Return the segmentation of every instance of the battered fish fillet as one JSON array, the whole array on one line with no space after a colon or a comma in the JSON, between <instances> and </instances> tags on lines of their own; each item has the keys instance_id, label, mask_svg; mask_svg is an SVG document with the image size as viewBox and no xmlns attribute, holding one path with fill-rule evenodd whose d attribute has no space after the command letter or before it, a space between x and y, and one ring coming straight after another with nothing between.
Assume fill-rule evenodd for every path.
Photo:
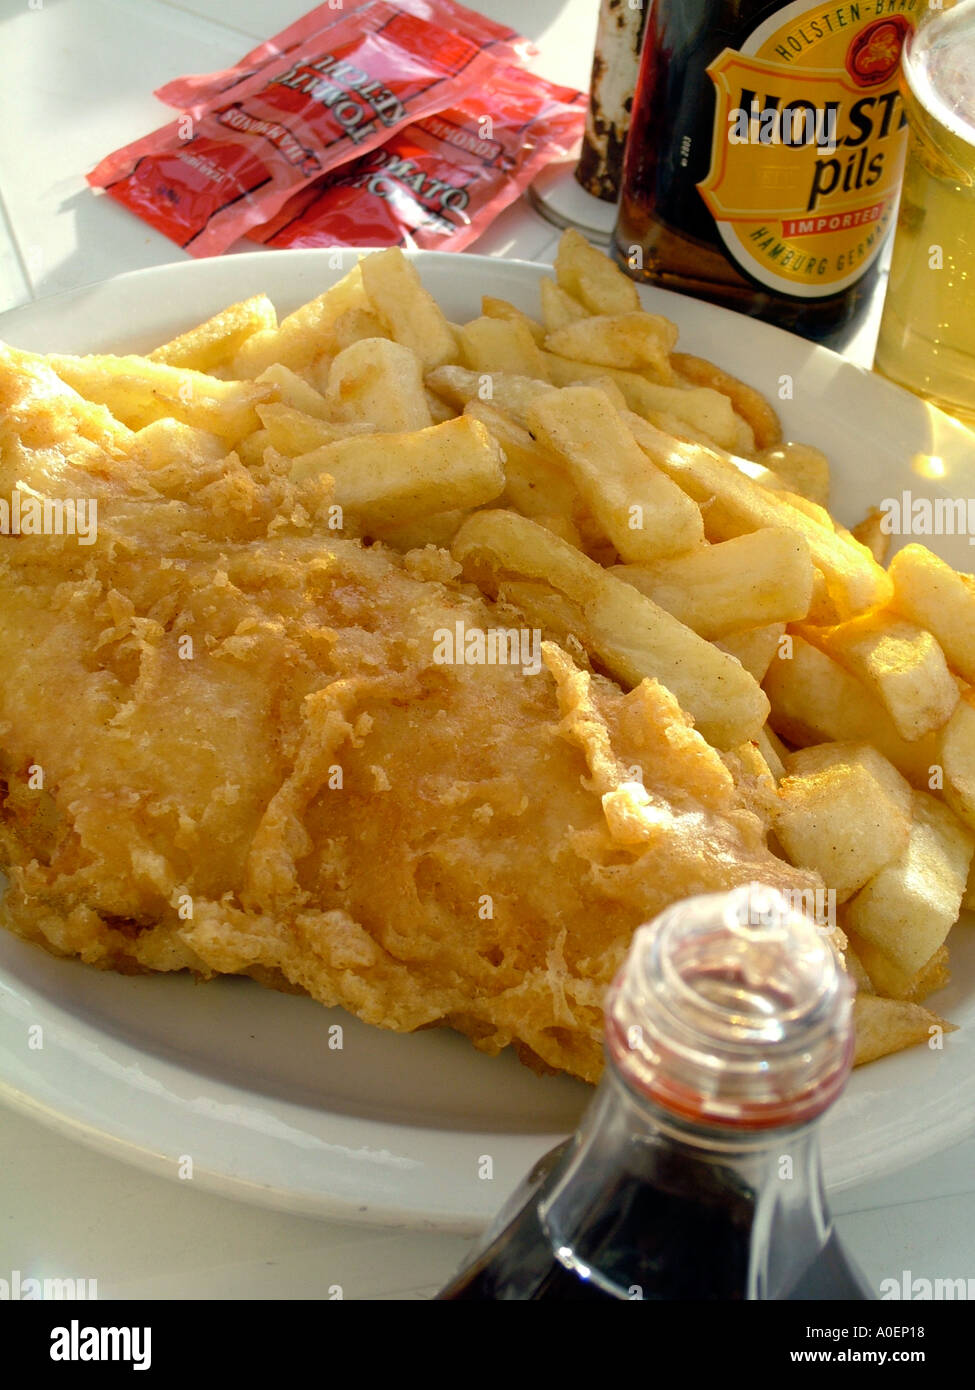
<instances>
[{"instance_id":1,"label":"battered fish fillet","mask_svg":"<svg viewBox=\"0 0 975 1390\"><path fill-rule=\"evenodd\" d=\"M164 420L148 428L171 439L170 462L154 468L143 442L106 418L98 430L41 372L8 362L0 377L0 497L22 482L42 497L98 499L98 541L83 547L74 536L0 537L0 853L9 881L0 919L19 936L104 969L245 973L302 990L378 1026L403 1032L440 1023L460 1030L491 1055L512 1043L526 1061L595 1081L601 1070L601 1000L637 926L677 898L758 879L785 889L816 889L818 879L777 859L766 846L766 827L732 754L722 758L701 739L666 689L650 680L628 693L546 642L542 669L437 664L435 632L508 626L513 618L462 582L450 556L432 548L405 555L331 534L326 523L327 479L294 486L274 463L249 471L214 439Z\"/></svg>"}]
</instances>

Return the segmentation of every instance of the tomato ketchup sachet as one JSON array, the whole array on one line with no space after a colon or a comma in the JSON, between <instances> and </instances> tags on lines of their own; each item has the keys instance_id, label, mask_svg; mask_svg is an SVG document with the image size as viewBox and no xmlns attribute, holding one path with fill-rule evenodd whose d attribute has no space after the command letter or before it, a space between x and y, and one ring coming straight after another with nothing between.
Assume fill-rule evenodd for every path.
<instances>
[{"instance_id":1,"label":"tomato ketchup sachet","mask_svg":"<svg viewBox=\"0 0 975 1390\"><path fill-rule=\"evenodd\" d=\"M484 83L498 64L471 40L384 0L371 0L320 31L297 53L282 54L225 93L107 157L87 177L92 186L99 187L197 258L221 253L251 228L273 217L291 196L344 163L379 146L406 125L453 104L462 94Z\"/></svg>"},{"instance_id":2,"label":"tomato ketchup sachet","mask_svg":"<svg viewBox=\"0 0 975 1390\"><path fill-rule=\"evenodd\" d=\"M402 129L384 144L293 196L273 218L247 235L274 248L407 245L425 249L459 250L475 239L503 208L515 200L546 163L569 158L582 136L589 97L575 89L558 86L523 69L499 65L484 86L447 109L425 117Z\"/></svg>"},{"instance_id":3,"label":"tomato ketchup sachet","mask_svg":"<svg viewBox=\"0 0 975 1390\"><path fill-rule=\"evenodd\" d=\"M261 70L278 57L291 55L342 19L369 8L372 0L327 0L279 33L252 49L230 68L203 75L189 75L174 79L156 90L154 94L162 101L181 110L188 110L220 97ZM395 0L396 7L419 18L438 24L468 39L500 61L521 64L537 54L537 48L524 36L453 0Z\"/></svg>"}]
</instances>

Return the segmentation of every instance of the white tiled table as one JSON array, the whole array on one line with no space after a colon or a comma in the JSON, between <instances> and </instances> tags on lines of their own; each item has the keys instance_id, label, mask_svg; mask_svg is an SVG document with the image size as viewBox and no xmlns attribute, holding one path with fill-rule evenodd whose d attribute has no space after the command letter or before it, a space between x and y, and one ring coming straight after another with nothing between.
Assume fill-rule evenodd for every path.
<instances>
[{"instance_id":1,"label":"white tiled table","mask_svg":"<svg viewBox=\"0 0 975 1390\"><path fill-rule=\"evenodd\" d=\"M108 199L93 196L82 176L106 152L163 123L167 115L151 90L176 74L218 68L310 7L307 0L0 0L0 81L5 119L0 124L0 310L111 275L182 258L180 250ZM459 1237L358 1227L259 1210L152 1177L75 1144L10 1111L0 1111L0 1278L13 1269L39 1268L97 1278L100 1297L177 1298L309 1298L339 1283L346 1298L412 1298L428 1296L450 1274L469 1244ZM911 1168L844 1194L834 1203L841 1232L874 1282L906 1270L924 1278L975 1278L975 1138ZM482 0L482 10L525 31L541 45L540 71L562 82L587 86L597 0ZM522 203L504 213L473 250L493 255L550 260L558 234ZM850 353L869 363L875 321L860 334Z\"/></svg>"}]
</instances>

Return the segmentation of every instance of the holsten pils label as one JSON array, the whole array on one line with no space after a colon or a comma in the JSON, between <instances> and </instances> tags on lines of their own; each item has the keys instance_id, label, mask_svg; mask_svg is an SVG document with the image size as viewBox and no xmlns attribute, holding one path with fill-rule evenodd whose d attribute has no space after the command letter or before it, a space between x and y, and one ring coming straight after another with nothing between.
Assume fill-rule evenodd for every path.
<instances>
[{"instance_id":1,"label":"holsten pils label","mask_svg":"<svg viewBox=\"0 0 975 1390\"><path fill-rule=\"evenodd\" d=\"M711 168L699 188L730 255L745 273L776 291L807 298L827 296L854 284L878 254L895 212L907 141L906 120L898 87L901 52L924 0L889 0L810 6L807 0L795 0L758 26L737 51L726 47L708 68L716 93Z\"/></svg>"}]
</instances>

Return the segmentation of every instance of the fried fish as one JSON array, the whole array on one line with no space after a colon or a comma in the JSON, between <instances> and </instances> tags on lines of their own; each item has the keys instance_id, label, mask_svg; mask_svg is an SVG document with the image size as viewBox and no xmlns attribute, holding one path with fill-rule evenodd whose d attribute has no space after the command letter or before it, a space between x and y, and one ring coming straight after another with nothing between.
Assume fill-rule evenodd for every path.
<instances>
[{"instance_id":1,"label":"fried fish","mask_svg":"<svg viewBox=\"0 0 975 1390\"><path fill-rule=\"evenodd\" d=\"M51 502L82 496L97 502L97 535L84 545L76 535L0 535L0 860L9 881L0 911L4 926L52 951L107 970L245 974L300 990L388 1030L450 1025L491 1055L512 1044L526 1062L596 1081L601 1069L601 1001L637 927L673 900L758 879L785 890L815 890L820 880L772 854L760 802L738 760L709 747L665 687L649 679L627 693L555 641L544 641L538 663L444 661L443 634L518 628L518 616L468 586L447 552L430 547L401 555L377 543L338 537L328 527L328 478L291 483L285 459L247 468L217 440L169 420L157 423L172 441L163 465L106 414L96 429L65 388L10 356L0 377L0 497L20 491Z\"/></svg>"}]
</instances>

